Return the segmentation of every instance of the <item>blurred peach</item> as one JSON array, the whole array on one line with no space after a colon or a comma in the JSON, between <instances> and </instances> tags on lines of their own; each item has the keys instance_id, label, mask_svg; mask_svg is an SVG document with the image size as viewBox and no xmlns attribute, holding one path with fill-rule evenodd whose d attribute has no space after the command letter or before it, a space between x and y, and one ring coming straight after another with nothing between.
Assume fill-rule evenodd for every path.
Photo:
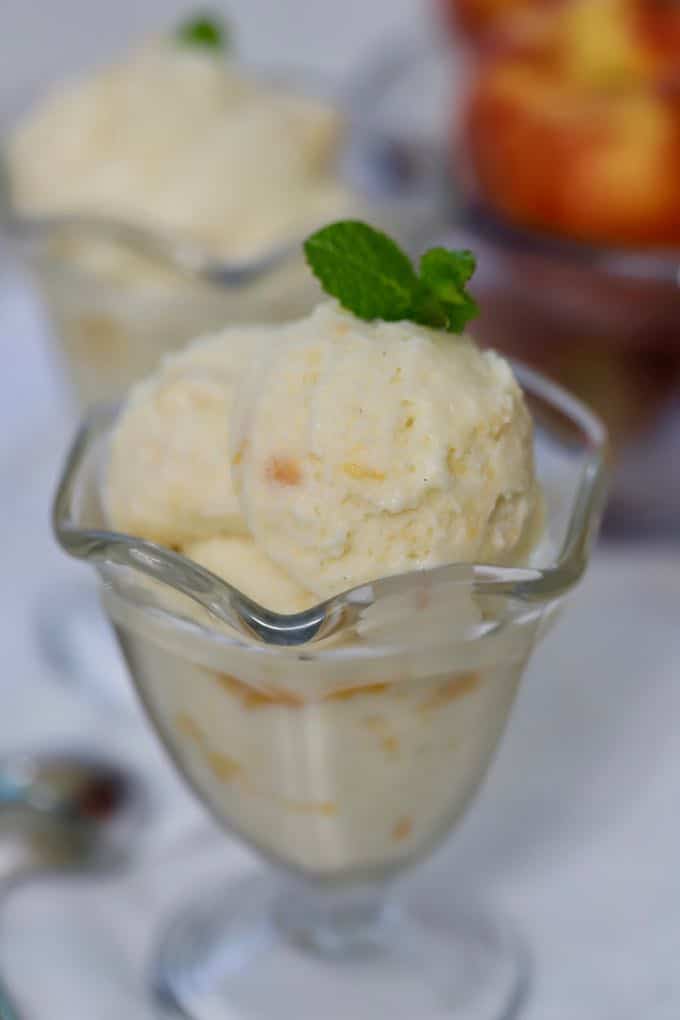
<instances>
[{"instance_id":1,"label":"blurred peach","mask_svg":"<svg viewBox=\"0 0 680 1020\"><path fill-rule=\"evenodd\" d=\"M584 81L643 76L661 79L676 76L680 68L680 5L674 0L552 0L535 1L524 6L522 17L517 13L499 20L495 33L496 48L527 54L533 53L540 59L547 59L563 74Z\"/></svg>"},{"instance_id":2,"label":"blurred peach","mask_svg":"<svg viewBox=\"0 0 680 1020\"><path fill-rule=\"evenodd\" d=\"M510 21L518 15L523 15L565 2L564 0L438 0L438 6L444 21L456 35L462 33L477 44L496 31L501 26Z\"/></svg>"},{"instance_id":3,"label":"blurred peach","mask_svg":"<svg viewBox=\"0 0 680 1020\"><path fill-rule=\"evenodd\" d=\"M464 123L464 147L476 188L484 201L512 221L589 242L648 245L680 243L680 90L673 87L674 64L670 59L671 43L663 49L656 38L662 20L680 29L680 11L653 19L636 0L576 0L556 10L539 32L510 40L506 48L487 55L478 66ZM680 67L680 47L675 54Z\"/></svg>"}]
</instances>

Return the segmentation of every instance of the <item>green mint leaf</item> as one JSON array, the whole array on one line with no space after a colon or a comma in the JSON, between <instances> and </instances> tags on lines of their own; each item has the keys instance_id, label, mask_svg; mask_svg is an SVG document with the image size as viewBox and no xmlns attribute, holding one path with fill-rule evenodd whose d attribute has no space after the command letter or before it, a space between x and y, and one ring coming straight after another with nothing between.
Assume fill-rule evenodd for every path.
<instances>
[{"instance_id":1,"label":"green mint leaf","mask_svg":"<svg viewBox=\"0 0 680 1020\"><path fill-rule=\"evenodd\" d=\"M448 318L445 328L452 332L461 332L469 320L477 315L479 311L478 306L465 287L475 271L476 261L472 253L466 250L453 252L443 248L433 248L426 252L420 260L420 276L423 285L443 308Z\"/></svg>"},{"instance_id":2,"label":"green mint leaf","mask_svg":"<svg viewBox=\"0 0 680 1020\"><path fill-rule=\"evenodd\" d=\"M380 319L392 322L410 318L418 281L411 261L396 243L384 233L360 221L348 220L330 224L311 235L303 245L307 262L326 292L337 299L343 307L365 320Z\"/></svg>"},{"instance_id":3,"label":"green mint leaf","mask_svg":"<svg viewBox=\"0 0 680 1020\"><path fill-rule=\"evenodd\" d=\"M434 292L440 293L443 298L447 299L444 291L452 292L461 289L470 280L476 269L476 260L473 254L468 250L454 251L440 247L429 249L420 259L420 276Z\"/></svg>"},{"instance_id":4,"label":"green mint leaf","mask_svg":"<svg viewBox=\"0 0 680 1020\"><path fill-rule=\"evenodd\" d=\"M449 304L445 306L448 319L446 327L447 331L454 333L462 333L468 322L479 314L479 308L476 302L470 295L466 294L460 304Z\"/></svg>"},{"instance_id":5,"label":"green mint leaf","mask_svg":"<svg viewBox=\"0 0 680 1020\"><path fill-rule=\"evenodd\" d=\"M446 307L437 297L423 282L419 280L409 318L416 323L438 329L448 330L449 315Z\"/></svg>"},{"instance_id":6,"label":"green mint leaf","mask_svg":"<svg viewBox=\"0 0 680 1020\"><path fill-rule=\"evenodd\" d=\"M205 14L192 17L180 24L176 32L176 39L180 44L200 47L217 51L221 51L227 49L228 35L224 23L217 17Z\"/></svg>"},{"instance_id":7,"label":"green mint leaf","mask_svg":"<svg viewBox=\"0 0 680 1020\"><path fill-rule=\"evenodd\" d=\"M384 233L360 221L347 220L330 224L310 236L304 245L307 262L326 292L337 299L344 307L360 318L367 320L381 319L387 321L410 320L421 325L457 333L462 332L467 322L478 314L478 306L465 287L475 271L476 261L471 252L432 248L421 257L419 277L409 258L395 242Z\"/></svg>"}]
</instances>

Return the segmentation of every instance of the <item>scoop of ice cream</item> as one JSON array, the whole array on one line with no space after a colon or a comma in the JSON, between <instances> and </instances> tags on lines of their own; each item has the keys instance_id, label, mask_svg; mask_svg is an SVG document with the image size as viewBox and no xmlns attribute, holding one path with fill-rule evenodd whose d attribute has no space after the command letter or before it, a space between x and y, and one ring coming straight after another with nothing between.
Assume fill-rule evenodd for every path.
<instances>
[{"instance_id":1,"label":"scoop of ice cream","mask_svg":"<svg viewBox=\"0 0 680 1020\"><path fill-rule=\"evenodd\" d=\"M338 182L335 163L343 132L342 118L331 105L249 76L221 54L177 44L169 38L148 44L112 66L56 88L24 119L9 142L7 156L13 199L21 209L33 213L93 212L176 233L222 254L246 256L300 232L343 209L348 195Z\"/></svg>"},{"instance_id":2,"label":"scoop of ice cream","mask_svg":"<svg viewBox=\"0 0 680 1020\"><path fill-rule=\"evenodd\" d=\"M235 327L195 343L181 354L166 358L157 374L134 389L113 436L107 482L107 507L114 527L176 548L273 610L295 612L351 586L376 578L457 561L517 562L525 557L536 535L541 502L534 476L531 418L509 365L495 353L482 351L470 340L407 323L365 323L328 302L302 321L270 327Z\"/></svg>"},{"instance_id":3,"label":"scoop of ice cream","mask_svg":"<svg viewBox=\"0 0 680 1020\"><path fill-rule=\"evenodd\" d=\"M175 547L199 538L248 532L232 487L229 454L229 431L235 388L255 352L270 342L269 330L253 327L243 327L197 341L181 353L166 357L155 376L134 386L112 439L105 498L111 523L116 529Z\"/></svg>"},{"instance_id":4,"label":"scoop of ice cream","mask_svg":"<svg viewBox=\"0 0 680 1020\"><path fill-rule=\"evenodd\" d=\"M213 538L189 543L181 548L183 554L230 583L244 594L275 612L292 613L301 611L314 605L317 600L314 595L304 590L262 553L250 537L242 536Z\"/></svg>"},{"instance_id":5,"label":"scoop of ice cream","mask_svg":"<svg viewBox=\"0 0 680 1020\"><path fill-rule=\"evenodd\" d=\"M301 586L322 598L377 577L458 561L512 562L527 551L538 503L533 462L532 423L521 392L508 364L494 352L482 352L471 339L433 331L410 323L363 323L331 303L320 306L310 317L285 328L285 339L244 383L231 431L233 479L243 516L259 550Z\"/></svg>"}]
</instances>

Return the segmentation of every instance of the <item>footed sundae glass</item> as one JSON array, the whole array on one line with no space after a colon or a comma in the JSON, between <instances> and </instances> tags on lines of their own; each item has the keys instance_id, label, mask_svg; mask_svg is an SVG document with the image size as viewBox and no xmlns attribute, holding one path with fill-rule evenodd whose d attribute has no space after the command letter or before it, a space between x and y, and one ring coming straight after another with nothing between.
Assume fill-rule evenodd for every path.
<instances>
[{"instance_id":1,"label":"footed sundae glass","mask_svg":"<svg viewBox=\"0 0 680 1020\"><path fill-rule=\"evenodd\" d=\"M603 509L607 457L605 429L582 404L546 379L522 366L515 366L535 420L537 472L545 493L545 536L523 567L457 564L366 583L293 617L269 612L200 566L155 544L108 530L101 494L102 471L116 409L98 408L88 415L69 455L54 505L54 526L62 548L96 567L104 600L140 698L175 763L216 818L266 860L270 876L207 891L181 910L162 942L153 980L162 998L192 1017L310 1020L458 1018L492 1020L513 1015L527 983L526 962L518 944L498 920L466 904L395 896L396 879L432 851L459 819L484 778L505 726L526 662L564 596L582 577Z\"/></svg>"}]
</instances>

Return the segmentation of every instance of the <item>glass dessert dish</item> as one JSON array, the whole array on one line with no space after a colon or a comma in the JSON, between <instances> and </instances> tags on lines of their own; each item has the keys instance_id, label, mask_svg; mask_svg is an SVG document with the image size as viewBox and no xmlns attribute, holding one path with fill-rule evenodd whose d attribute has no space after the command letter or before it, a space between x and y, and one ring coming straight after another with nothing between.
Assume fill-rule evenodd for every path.
<instances>
[{"instance_id":1,"label":"glass dessert dish","mask_svg":"<svg viewBox=\"0 0 680 1020\"><path fill-rule=\"evenodd\" d=\"M54 505L54 527L62 548L92 565L100 576L102 597L147 714L179 768L216 819L274 867L278 877L207 892L182 912L166 934L155 971L155 986L164 998L194 1017L423 1017L508 1017L520 1000L527 976L523 954L501 924L468 906L394 901L393 880L431 851L458 820L483 780L505 725L526 661L561 601L584 572L603 508L607 456L605 429L577 400L533 371L515 366L535 421L537 474L545 493L546 536L525 567L457 564L368 583L293 616L279 616L258 605L196 563L152 543L110 531L102 504L101 473L117 411L103 407L91 411L69 455Z\"/></svg>"}]
</instances>

